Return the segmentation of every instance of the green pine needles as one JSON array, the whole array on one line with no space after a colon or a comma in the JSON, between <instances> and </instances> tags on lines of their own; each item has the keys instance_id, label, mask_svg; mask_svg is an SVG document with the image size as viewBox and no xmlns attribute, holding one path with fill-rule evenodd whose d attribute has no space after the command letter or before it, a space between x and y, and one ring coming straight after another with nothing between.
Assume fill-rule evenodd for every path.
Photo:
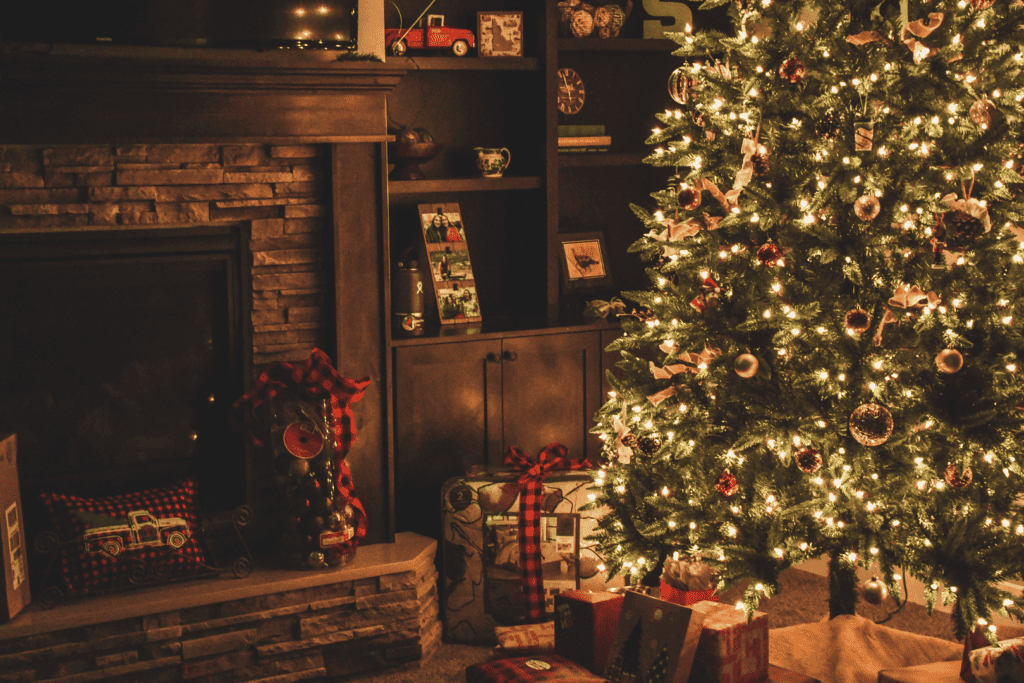
<instances>
[{"instance_id":1,"label":"green pine needles","mask_svg":"<svg viewBox=\"0 0 1024 683\"><path fill-rule=\"evenodd\" d=\"M669 170L669 188L652 194L660 210L633 207L646 232L630 249L649 262L650 290L623 293L645 312L623 323L624 335L612 345L623 358L609 378L616 391L596 416L607 459L597 502L611 508L600 527L610 570L639 579L668 556L701 557L720 572L722 589L750 578L743 602L748 612L776 592L779 572L808 558L829 557L833 615L855 611L857 566L877 566L892 595L900 598L902 576L923 580L931 608L940 593L953 607L959 637L995 612L1023 616L1024 599L998 587L1024 569L1023 453L1024 253L1017 235L1024 235L1024 184L1020 158L1024 139L1024 5L1014 0L823 1L730 0L735 35L711 31L673 34L682 70L672 79L680 107L660 114L647 163ZM726 0L707 0L701 9L724 5Z\"/></svg>"}]
</instances>

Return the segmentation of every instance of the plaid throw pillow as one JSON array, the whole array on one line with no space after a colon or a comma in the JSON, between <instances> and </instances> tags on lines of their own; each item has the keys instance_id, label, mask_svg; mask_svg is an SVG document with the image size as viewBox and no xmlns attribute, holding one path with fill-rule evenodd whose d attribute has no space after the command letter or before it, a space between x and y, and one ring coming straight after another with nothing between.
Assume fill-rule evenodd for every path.
<instances>
[{"instance_id":1,"label":"plaid throw pillow","mask_svg":"<svg viewBox=\"0 0 1024 683\"><path fill-rule=\"evenodd\" d=\"M206 573L204 554L195 535L199 523L195 499L195 482L186 479L174 486L102 498L91 499L61 494L42 494L42 499L49 511L60 543L56 560L64 590L74 594L121 588L157 580L186 578Z\"/></svg>"}]
</instances>

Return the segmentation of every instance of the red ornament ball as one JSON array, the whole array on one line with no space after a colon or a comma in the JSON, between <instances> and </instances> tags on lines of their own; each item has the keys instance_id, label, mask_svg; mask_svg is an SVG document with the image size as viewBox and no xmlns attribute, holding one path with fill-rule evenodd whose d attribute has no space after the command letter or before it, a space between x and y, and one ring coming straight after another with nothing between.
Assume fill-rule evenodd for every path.
<instances>
[{"instance_id":1,"label":"red ornament ball","mask_svg":"<svg viewBox=\"0 0 1024 683\"><path fill-rule=\"evenodd\" d=\"M880 212L880 203L877 197L869 193L858 198L854 204L854 211L857 217L863 221L868 221L877 217Z\"/></svg>"},{"instance_id":2,"label":"red ornament ball","mask_svg":"<svg viewBox=\"0 0 1024 683\"><path fill-rule=\"evenodd\" d=\"M936 361L937 366L940 372L947 374L952 374L958 372L963 366L964 360L962 354L954 349L944 349L937 354Z\"/></svg>"},{"instance_id":3,"label":"red ornament ball","mask_svg":"<svg viewBox=\"0 0 1024 683\"><path fill-rule=\"evenodd\" d=\"M715 489L722 495L726 497L731 497L738 491L739 487L737 478L727 468L720 475L715 485Z\"/></svg>"},{"instance_id":4,"label":"red ornament ball","mask_svg":"<svg viewBox=\"0 0 1024 683\"><path fill-rule=\"evenodd\" d=\"M788 59L780 66L779 73L781 78L792 84L799 82L806 75L806 69L802 62L794 57Z\"/></svg>"},{"instance_id":5,"label":"red ornament ball","mask_svg":"<svg viewBox=\"0 0 1024 683\"><path fill-rule=\"evenodd\" d=\"M972 7L976 10L979 11L986 9L990 7L994 4L995 0L971 0Z\"/></svg>"},{"instance_id":6,"label":"red ornament ball","mask_svg":"<svg viewBox=\"0 0 1024 683\"><path fill-rule=\"evenodd\" d=\"M851 413L849 423L850 433L857 442L863 445L871 447L878 446L886 442L893 432L894 422L891 414L884 406L874 403L862 404Z\"/></svg>"},{"instance_id":7,"label":"red ornament ball","mask_svg":"<svg viewBox=\"0 0 1024 683\"><path fill-rule=\"evenodd\" d=\"M658 452L662 445L662 438L655 436L645 436L638 439L638 446L643 453L649 456L653 455Z\"/></svg>"},{"instance_id":8,"label":"red ornament ball","mask_svg":"<svg viewBox=\"0 0 1024 683\"><path fill-rule=\"evenodd\" d=\"M856 334L861 334L869 329L871 324L871 317L869 313L862 309L855 309L848 312L845 317L845 325L850 332Z\"/></svg>"},{"instance_id":9,"label":"red ornament ball","mask_svg":"<svg viewBox=\"0 0 1024 683\"><path fill-rule=\"evenodd\" d=\"M794 458L797 468L803 472L808 474L812 474L818 471L821 467L823 463L822 457L818 451L809 447L805 447L796 453Z\"/></svg>"},{"instance_id":10,"label":"red ornament ball","mask_svg":"<svg viewBox=\"0 0 1024 683\"><path fill-rule=\"evenodd\" d=\"M701 192L692 187L683 187L678 193L678 201L680 208L689 211L694 210L700 206L702 201Z\"/></svg>"},{"instance_id":11,"label":"red ornament ball","mask_svg":"<svg viewBox=\"0 0 1024 683\"><path fill-rule=\"evenodd\" d=\"M998 116L998 112L994 104L990 101L986 99L979 99L969 108L969 116L974 123L983 128L988 128Z\"/></svg>"},{"instance_id":12,"label":"red ornament ball","mask_svg":"<svg viewBox=\"0 0 1024 683\"><path fill-rule=\"evenodd\" d=\"M783 255L781 249L773 242L767 242L760 247L757 252L757 259L762 266L769 267L777 265L782 261Z\"/></svg>"},{"instance_id":13,"label":"red ornament ball","mask_svg":"<svg viewBox=\"0 0 1024 683\"><path fill-rule=\"evenodd\" d=\"M969 485L973 479L973 473L971 467L966 465L963 467L962 471L958 471L956 464L950 463L947 467L944 474L945 481L951 486L955 488L963 488Z\"/></svg>"},{"instance_id":14,"label":"red ornament ball","mask_svg":"<svg viewBox=\"0 0 1024 683\"><path fill-rule=\"evenodd\" d=\"M759 367L759 361L754 355L747 353L738 355L734 363L734 369L739 376L745 378L752 378L757 374Z\"/></svg>"}]
</instances>

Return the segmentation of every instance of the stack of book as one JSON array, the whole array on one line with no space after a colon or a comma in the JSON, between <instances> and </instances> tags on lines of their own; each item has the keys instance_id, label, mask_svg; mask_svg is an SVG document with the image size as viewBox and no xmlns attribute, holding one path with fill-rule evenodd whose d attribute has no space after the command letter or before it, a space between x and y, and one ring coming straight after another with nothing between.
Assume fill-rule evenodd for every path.
<instances>
[{"instance_id":1,"label":"stack of book","mask_svg":"<svg viewBox=\"0 0 1024 683\"><path fill-rule=\"evenodd\" d=\"M558 153L608 152L611 144L611 137L605 134L605 127L601 125L559 125L557 129L558 135Z\"/></svg>"}]
</instances>

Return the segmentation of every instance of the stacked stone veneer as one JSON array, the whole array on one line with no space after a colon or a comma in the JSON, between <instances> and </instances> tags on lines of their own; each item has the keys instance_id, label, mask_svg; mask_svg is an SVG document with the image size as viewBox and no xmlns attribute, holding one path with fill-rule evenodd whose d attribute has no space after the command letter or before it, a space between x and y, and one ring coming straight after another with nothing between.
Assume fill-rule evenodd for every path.
<instances>
[{"instance_id":1,"label":"stacked stone veneer","mask_svg":"<svg viewBox=\"0 0 1024 683\"><path fill-rule=\"evenodd\" d=\"M436 543L430 543L430 551L419 555L412 570L223 602L0 641L0 683L82 683L99 680L162 682L186 681L284 683L308 680L345 680L348 676L383 668L414 666L437 649L441 637L433 553Z\"/></svg>"},{"instance_id":2,"label":"stacked stone veneer","mask_svg":"<svg viewBox=\"0 0 1024 683\"><path fill-rule=\"evenodd\" d=\"M303 360L313 346L326 346L329 316L324 312L329 287L325 271L325 251L331 243L329 217L322 181L326 147L317 145L274 145L157 144L120 146L0 146L0 233L88 231L173 228L215 224L251 224L254 365L280 360Z\"/></svg>"}]
</instances>

